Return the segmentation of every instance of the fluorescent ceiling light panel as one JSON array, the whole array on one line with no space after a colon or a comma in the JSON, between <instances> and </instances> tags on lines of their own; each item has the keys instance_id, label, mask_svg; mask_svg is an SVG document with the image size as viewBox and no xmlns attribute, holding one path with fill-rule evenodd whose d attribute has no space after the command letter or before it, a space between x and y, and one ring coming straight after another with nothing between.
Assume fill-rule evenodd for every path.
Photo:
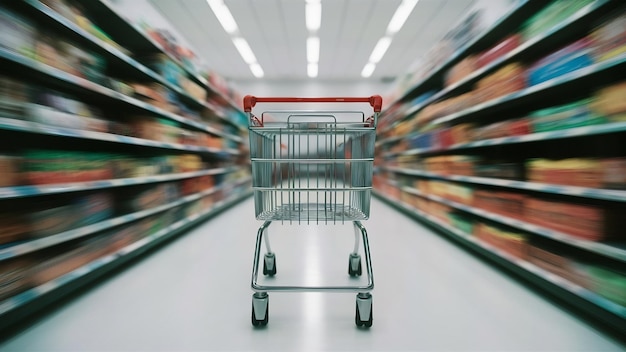
<instances>
[{"instance_id":1,"label":"fluorescent ceiling light panel","mask_svg":"<svg viewBox=\"0 0 626 352\"><path fill-rule=\"evenodd\" d=\"M230 34L236 33L238 30L237 24L228 8L224 3L223 0L207 0L208 4L218 19L218 20L226 32Z\"/></svg>"},{"instance_id":2,"label":"fluorescent ceiling light panel","mask_svg":"<svg viewBox=\"0 0 626 352\"><path fill-rule=\"evenodd\" d=\"M378 63L382 58L386 52L391 43L391 38L389 37L383 37L378 41L371 54L369 60L369 62L374 63Z\"/></svg>"},{"instance_id":3,"label":"fluorescent ceiling light panel","mask_svg":"<svg viewBox=\"0 0 626 352\"><path fill-rule=\"evenodd\" d=\"M262 78L264 76L264 72L261 66L257 63L254 63L249 65L250 69L254 76L258 78Z\"/></svg>"},{"instance_id":4,"label":"fluorescent ceiling light panel","mask_svg":"<svg viewBox=\"0 0 626 352\"><path fill-rule=\"evenodd\" d=\"M365 78L366 78L370 77L373 73L376 67L376 65L375 64L370 62L371 63L366 64L363 69L361 73L361 76Z\"/></svg>"},{"instance_id":5,"label":"fluorescent ceiling light panel","mask_svg":"<svg viewBox=\"0 0 626 352\"><path fill-rule=\"evenodd\" d=\"M317 77L318 73L318 64L316 63L309 63L307 67L307 73L310 78L313 78Z\"/></svg>"},{"instance_id":6,"label":"fluorescent ceiling light panel","mask_svg":"<svg viewBox=\"0 0 626 352\"><path fill-rule=\"evenodd\" d=\"M321 3L318 1L307 1L305 8L305 15L306 25L307 29L311 32L315 32L320 29L321 24L321 20L322 10Z\"/></svg>"},{"instance_id":7,"label":"fluorescent ceiling light panel","mask_svg":"<svg viewBox=\"0 0 626 352\"><path fill-rule=\"evenodd\" d=\"M307 59L309 63L315 63L319 62L320 46L320 41L318 37L309 37L307 40Z\"/></svg>"},{"instance_id":8,"label":"fluorescent ceiling light panel","mask_svg":"<svg viewBox=\"0 0 626 352\"><path fill-rule=\"evenodd\" d=\"M387 30L387 34L393 34L399 31L402 27L406 21L413 10L418 1L419 0L403 0L396 10L393 16L388 25Z\"/></svg>"},{"instance_id":9,"label":"fluorescent ceiling light panel","mask_svg":"<svg viewBox=\"0 0 626 352\"><path fill-rule=\"evenodd\" d=\"M252 64L257 62L257 60L253 52L248 44L246 40L240 37L237 37L232 39L234 44L242 57L247 64Z\"/></svg>"}]
</instances>

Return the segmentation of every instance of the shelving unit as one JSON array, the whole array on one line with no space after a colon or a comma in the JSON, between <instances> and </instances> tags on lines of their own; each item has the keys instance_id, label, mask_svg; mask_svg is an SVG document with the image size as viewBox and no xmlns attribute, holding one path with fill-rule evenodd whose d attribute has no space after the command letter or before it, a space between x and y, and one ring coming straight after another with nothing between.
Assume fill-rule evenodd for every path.
<instances>
[{"instance_id":1,"label":"shelving unit","mask_svg":"<svg viewBox=\"0 0 626 352\"><path fill-rule=\"evenodd\" d=\"M483 249L491 255L494 255L512 265L516 268L520 268L536 276L542 280L547 281L576 296L584 299L603 309L607 310L622 318L626 318L626 308L611 301L595 293L568 281L527 261L521 260L498 248L477 239L473 236L458 229L425 212L419 210L410 205L404 203L390 202L389 203L401 208L405 212L446 233L467 244ZM384 200L386 197L382 194L375 192L376 195Z\"/></svg>"},{"instance_id":2,"label":"shelving unit","mask_svg":"<svg viewBox=\"0 0 626 352\"><path fill-rule=\"evenodd\" d=\"M479 83L513 64L520 65L525 75L542 59L588 35L626 12L620 1L592 0L570 3L578 9L569 16L562 16L549 27L492 58L490 62L446 84L449 72L459 64L495 50L515 33L529 25L527 21L551 6L555 2L519 1L492 27L477 35L404 92L382 115L377 148L378 161L375 170L375 195L397 206L408 214L500 264L546 291L552 293L618 333L626 332L626 297L622 288L626 288L626 237L597 238L591 233L586 237L538 223L529 204L536 200L586 209L608 217L609 212L624 208L626 193L621 186L603 184L598 178L602 170L587 179L589 186L579 179L541 182L531 176L532 160L581 160L585 162L624 159L626 155L626 122L612 115L602 116L603 122L567 126L546 131L536 130L533 112L598 97L600 90L625 82L626 55L622 52L609 58L599 58L599 39L578 42L595 61L591 64L582 65L536 84L524 80L525 87L494 97L480 94ZM478 129L521 120L527 130L493 138L476 137ZM503 209L487 209L474 198L477 191L494 194L492 199L502 202ZM481 167L496 167L507 163L517 174L506 176L482 174ZM435 187L452 192L458 187L463 202L434 193ZM608 233L616 224L585 218L588 223L599 221L598 233ZM446 107L445 113L431 116L424 113L436 105ZM500 234L485 235L479 226L491 226L502 230ZM539 251L552 257L553 264L540 264ZM506 216L515 208L504 201L522 207L521 213ZM600 270L611 276L598 277ZM514 243L519 253L508 247ZM560 115L561 120L575 115ZM617 50L622 42L611 48ZM461 98L471 102L462 104Z\"/></svg>"},{"instance_id":3,"label":"shelving unit","mask_svg":"<svg viewBox=\"0 0 626 352\"><path fill-rule=\"evenodd\" d=\"M39 56L16 51L12 47L0 46L0 61L5 77L57 93L106 112L129 113L125 118L164 119L178 124L181 135L167 140L119 133L111 129L106 132L75 127L70 122L84 117L78 113L55 111L55 120L47 121L33 120L33 116L46 107L31 102L15 101L0 90L0 102L4 110L0 114L0 136L17 142L4 145L0 153L23 159L23 167L35 166L40 173L49 169L21 155L27 151L65 151L87 155L103 152L122 156L127 164L116 165L112 159L105 162L110 176L76 182L56 182L48 180L40 185L26 180L25 169L20 170L20 181L0 188L0 227L14 204L19 209L34 208L85 201L82 197L107 195L109 203L82 204L89 212L106 204L108 215L80 220L80 224L50 235L35 237L27 232L18 240L0 242L0 263L4 288L0 292L0 331L8 328L99 277L250 196L251 179L246 155L245 114L233 100L175 57L121 16L106 1L92 0L81 2L85 12L120 48L104 41L46 5L44 1L24 0L1 5L36 24L37 30L53 33L82 49L96 53L102 57L115 77L98 83L39 61ZM118 77L161 86L176 98L180 109L194 112L197 117L172 112L119 90L113 83ZM201 86L206 92L206 101L197 98L152 69L140 58L155 54L164 55L182 68L189 79ZM203 145L188 135L209 136L220 141L220 147ZM160 190L168 192L160 203L149 199ZM40 263L48 263L47 273L35 280L33 275L41 275ZM86 168L87 160L72 161ZM15 290L12 285L16 282L27 282ZM157 157L163 165L151 165ZM132 164L133 170L118 169ZM123 123L113 119L109 124ZM52 263L61 263L58 269Z\"/></svg>"}]
</instances>

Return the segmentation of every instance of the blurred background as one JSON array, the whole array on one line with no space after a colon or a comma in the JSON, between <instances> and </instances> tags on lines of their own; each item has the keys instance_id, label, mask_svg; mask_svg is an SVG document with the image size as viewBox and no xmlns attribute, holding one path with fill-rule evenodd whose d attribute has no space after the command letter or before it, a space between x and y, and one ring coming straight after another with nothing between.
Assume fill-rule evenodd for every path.
<instances>
[{"instance_id":1,"label":"blurred background","mask_svg":"<svg viewBox=\"0 0 626 352\"><path fill-rule=\"evenodd\" d=\"M406 230L453 239L529 286L547 293L603 332L626 333L626 38L626 6L620 0L184 0L19 0L0 3L0 330L8 329L57 300L131 260L251 197L253 182L250 157L249 116L243 110L243 96L383 96L383 109L377 120L374 167L358 168L370 174L375 199L391 206L395 217L411 217L426 227ZM347 181L356 144L346 149L343 139L335 141L346 164L337 173ZM265 110L319 109L319 104L266 104L254 108L257 117ZM372 114L369 103L344 107ZM327 153L328 148L304 153L302 157ZM250 202L242 218L253 220ZM268 188L277 182L262 180ZM378 218L379 224L395 220Z\"/></svg>"}]
</instances>

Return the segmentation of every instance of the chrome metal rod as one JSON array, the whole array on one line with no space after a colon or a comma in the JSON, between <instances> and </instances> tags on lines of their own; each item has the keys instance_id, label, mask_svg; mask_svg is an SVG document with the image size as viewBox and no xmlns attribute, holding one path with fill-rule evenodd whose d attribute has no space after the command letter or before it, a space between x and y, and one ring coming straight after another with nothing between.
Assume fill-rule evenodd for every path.
<instances>
[{"instance_id":1,"label":"chrome metal rod","mask_svg":"<svg viewBox=\"0 0 626 352\"><path fill-rule=\"evenodd\" d=\"M252 278L252 284L253 290L255 285L259 270L259 261L261 250L261 241L264 231L268 228L272 221L265 221L263 225L259 229L257 233L257 237L255 249Z\"/></svg>"},{"instance_id":2,"label":"chrome metal rod","mask_svg":"<svg viewBox=\"0 0 626 352\"><path fill-rule=\"evenodd\" d=\"M264 231L264 240L266 249L266 253L271 254L273 253L271 249L268 232L268 228L266 227Z\"/></svg>"},{"instance_id":3,"label":"chrome metal rod","mask_svg":"<svg viewBox=\"0 0 626 352\"><path fill-rule=\"evenodd\" d=\"M354 223L360 230L362 235L365 258L366 267L368 275L368 287L371 287L372 290L374 286L371 258L368 239L367 232L366 228L362 225L360 221L355 221Z\"/></svg>"},{"instance_id":4,"label":"chrome metal rod","mask_svg":"<svg viewBox=\"0 0 626 352\"><path fill-rule=\"evenodd\" d=\"M358 254L359 250L359 235L361 231L358 225L357 226L357 221L355 221L353 222L354 226L354 230L355 238L353 254Z\"/></svg>"}]
</instances>

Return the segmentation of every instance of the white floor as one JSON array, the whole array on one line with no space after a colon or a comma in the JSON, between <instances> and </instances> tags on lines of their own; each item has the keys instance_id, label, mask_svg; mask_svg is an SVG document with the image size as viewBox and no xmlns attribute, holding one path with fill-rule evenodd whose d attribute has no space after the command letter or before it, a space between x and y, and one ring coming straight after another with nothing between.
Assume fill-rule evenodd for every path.
<instances>
[{"instance_id":1,"label":"white floor","mask_svg":"<svg viewBox=\"0 0 626 352\"><path fill-rule=\"evenodd\" d=\"M613 351L625 348L521 285L377 200L373 200L371 220L364 222L369 231L376 288L374 292L374 326L369 330L355 328L354 320L355 298L354 293L270 293L270 323L265 329L255 329L250 325L251 303L250 277L256 230L261 223L253 220L253 200L248 200L205 224L46 317L33 326L0 346L1 351L160 351L202 350L207 351L371 351L457 350L489 351ZM275 222L270 228L278 271L276 282L318 284L350 282L347 276L348 254L351 250L353 235L350 227L283 226Z\"/></svg>"}]
</instances>

